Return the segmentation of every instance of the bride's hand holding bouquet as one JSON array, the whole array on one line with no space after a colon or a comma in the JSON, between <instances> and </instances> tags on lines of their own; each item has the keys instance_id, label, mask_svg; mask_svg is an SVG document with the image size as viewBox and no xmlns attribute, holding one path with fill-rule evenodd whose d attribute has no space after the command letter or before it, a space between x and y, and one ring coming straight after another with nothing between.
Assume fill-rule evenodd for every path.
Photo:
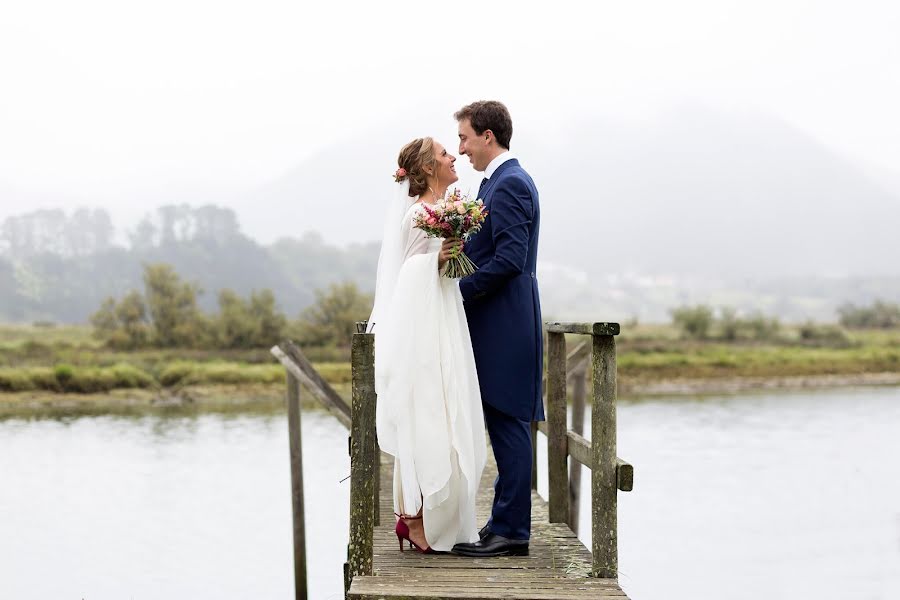
<instances>
[{"instance_id":1,"label":"bride's hand holding bouquet","mask_svg":"<svg viewBox=\"0 0 900 600\"><path fill-rule=\"evenodd\" d=\"M415 216L415 226L425 232L428 236L445 238L440 252L439 261L441 266L446 262L447 266L444 276L451 278L460 278L473 274L478 268L462 251L463 243L480 230L487 216L488 212L482 200L472 200L455 188L450 195L433 205L423 205L421 211Z\"/></svg>"}]
</instances>

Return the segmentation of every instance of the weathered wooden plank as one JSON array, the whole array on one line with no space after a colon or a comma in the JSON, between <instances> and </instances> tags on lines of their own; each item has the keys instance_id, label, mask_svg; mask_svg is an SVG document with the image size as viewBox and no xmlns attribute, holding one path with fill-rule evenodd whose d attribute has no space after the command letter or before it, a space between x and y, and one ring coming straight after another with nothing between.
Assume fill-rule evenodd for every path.
<instances>
[{"instance_id":1,"label":"weathered wooden plank","mask_svg":"<svg viewBox=\"0 0 900 600\"><path fill-rule=\"evenodd\" d=\"M593 458L591 447L591 442L582 436L570 430L567 433L567 451L569 456L574 460L589 468L592 468ZM633 481L634 475L633 466L621 458L616 458L616 475L617 489L628 492L633 490ZM545 422L537 423L537 429L542 433L547 434L547 426Z\"/></svg>"},{"instance_id":2,"label":"weathered wooden plank","mask_svg":"<svg viewBox=\"0 0 900 600\"><path fill-rule=\"evenodd\" d=\"M633 491L634 470L633 466L620 458L617 458L616 463L616 481L618 490L628 492Z\"/></svg>"},{"instance_id":3,"label":"weathered wooden plank","mask_svg":"<svg viewBox=\"0 0 900 600\"><path fill-rule=\"evenodd\" d=\"M593 458L592 475L592 574L597 577L613 578L617 576L617 515L616 450L616 355L615 340L612 335L594 335L593 340L592 365L593 385L592 420L592 441L591 446Z\"/></svg>"},{"instance_id":4,"label":"weathered wooden plank","mask_svg":"<svg viewBox=\"0 0 900 600\"><path fill-rule=\"evenodd\" d=\"M574 461L591 468L593 463L591 448L591 443L578 433L571 430L567 432L567 448L568 454L572 457Z\"/></svg>"},{"instance_id":5,"label":"weathered wooden plank","mask_svg":"<svg viewBox=\"0 0 900 600\"><path fill-rule=\"evenodd\" d=\"M552 322L547 324L548 332L555 333L584 334L582 335L610 335L614 336L620 334L620 324L609 322L587 323Z\"/></svg>"},{"instance_id":6,"label":"weathered wooden plank","mask_svg":"<svg viewBox=\"0 0 900 600\"><path fill-rule=\"evenodd\" d=\"M575 372L571 373L572 385L572 424L569 432L568 447L568 454L573 456L573 442L572 435L582 436L584 428L586 385L585 386L586 372L583 363ZM578 531L580 515L581 477L582 468L574 459L569 465L569 526L574 531ZM585 439L585 450L588 445Z\"/></svg>"},{"instance_id":7,"label":"weathered wooden plank","mask_svg":"<svg viewBox=\"0 0 900 600\"><path fill-rule=\"evenodd\" d=\"M496 583L503 583L520 584L524 582L558 582L572 579L581 580L588 579L581 575L565 575L565 570L557 568L530 568L526 570L520 570L504 568L456 569L449 573L440 568L432 569L413 567L400 567L389 569L379 565L377 577L395 576L400 577L406 577L412 580L418 577L439 577L462 584L466 584L475 580ZM619 587L615 580L590 578L589 581L596 582L599 587Z\"/></svg>"},{"instance_id":8,"label":"weathered wooden plank","mask_svg":"<svg viewBox=\"0 0 900 600\"><path fill-rule=\"evenodd\" d=\"M349 578L354 579L360 575L371 575L373 571L373 535L376 498L374 494L375 454L375 418L376 396L374 386L374 340L372 334L353 334L351 348L352 390L351 462L350 517L350 532L348 548Z\"/></svg>"},{"instance_id":9,"label":"weathered wooden plank","mask_svg":"<svg viewBox=\"0 0 900 600\"><path fill-rule=\"evenodd\" d=\"M547 402L548 453L549 508L549 522L568 522L569 514L569 502L567 456L567 441L566 437L568 428L567 417L566 371L566 337L560 333L548 333Z\"/></svg>"},{"instance_id":10,"label":"weathered wooden plank","mask_svg":"<svg viewBox=\"0 0 900 600\"><path fill-rule=\"evenodd\" d=\"M468 585L463 589L454 586L432 585L415 588L399 578L389 578L392 580L382 582L380 577L363 577L354 588L353 598L359 600L402 600L428 598L440 599L494 600L499 599L522 600L576 600L588 598L615 598L620 600L626 596L619 589L602 586L592 585L590 579L584 579L578 584L563 584L555 587L539 588L526 588L516 587Z\"/></svg>"},{"instance_id":11,"label":"weathered wooden plank","mask_svg":"<svg viewBox=\"0 0 900 600\"><path fill-rule=\"evenodd\" d=\"M575 374L575 370L580 370L586 365L591 353L591 343L587 340L581 340L572 351L570 351L566 357L567 371L567 381L573 379ZM542 383L543 396L546 401L547 378L547 374L544 372Z\"/></svg>"},{"instance_id":12,"label":"weathered wooden plank","mask_svg":"<svg viewBox=\"0 0 900 600\"><path fill-rule=\"evenodd\" d=\"M590 356L591 346L588 341L583 340L566 356L567 374L567 383L574 378L573 369L581 369L583 374L583 368ZM537 438L536 434L538 425L546 426L546 420L539 423L532 423L532 462L533 466L532 471L532 491L537 489L538 470L537 457ZM546 410L547 373L544 373L542 381L542 396ZM546 436L546 429L543 430Z\"/></svg>"},{"instance_id":13,"label":"weathered wooden plank","mask_svg":"<svg viewBox=\"0 0 900 600\"><path fill-rule=\"evenodd\" d=\"M308 598L307 583L305 529L305 519L303 477L300 388L300 383L294 375L287 371L286 376L286 398L288 421L292 508L295 596L296 600L304 600Z\"/></svg>"},{"instance_id":14,"label":"weathered wooden plank","mask_svg":"<svg viewBox=\"0 0 900 600\"><path fill-rule=\"evenodd\" d=\"M327 409L346 427L350 429L350 408L345 401L319 374L303 354L301 350L290 340L285 340L280 344L273 347L270 351L288 371L294 375L312 394Z\"/></svg>"},{"instance_id":15,"label":"weathered wooden plank","mask_svg":"<svg viewBox=\"0 0 900 600\"><path fill-rule=\"evenodd\" d=\"M447 589L457 591L462 583L466 586L466 591L476 590L501 590L535 592L539 590L571 591L580 590L596 590L602 593L620 592L615 584L605 583L600 579L585 578L573 579L546 579L499 581L486 581L476 582L469 580L460 581L453 577L444 577L438 572L423 576L419 575L363 577L354 589L355 593L363 593L367 589L397 594L401 594L423 589L442 590L446 593Z\"/></svg>"}]
</instances>

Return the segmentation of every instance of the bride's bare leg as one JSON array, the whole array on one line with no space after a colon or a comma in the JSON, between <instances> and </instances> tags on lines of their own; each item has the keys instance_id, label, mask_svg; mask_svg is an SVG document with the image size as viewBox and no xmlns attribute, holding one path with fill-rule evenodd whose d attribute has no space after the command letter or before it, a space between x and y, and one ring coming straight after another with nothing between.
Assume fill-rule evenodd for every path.
<instances>
[{"instance_id":1,"label":"bride's bare leg","mask_svg":"<svg viewBox=\"0 0 900 600\"><path fill-rule=\"evenodd\" d=\"M408 526L410 539L420 548L424 550L429 547L424 531L424 526L422 516L422 510L420 509L415 518L405 518L404 520Z\"/></svg>"}]
</instances>

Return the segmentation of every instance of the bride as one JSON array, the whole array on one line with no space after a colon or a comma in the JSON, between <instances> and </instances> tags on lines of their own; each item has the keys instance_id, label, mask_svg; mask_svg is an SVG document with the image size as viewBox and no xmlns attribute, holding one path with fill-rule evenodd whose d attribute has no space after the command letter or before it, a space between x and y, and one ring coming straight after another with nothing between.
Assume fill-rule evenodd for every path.
<instances>
[{"instance_id":1,"label":"bride","mask_svg":"<svg viewBox=\"0 0 900 600\"><path fill-rule=\"evenodd\" d=\"M415 139L400 150L396 174L397 195L388 209L378 266L375 302L368 328L375 336L375 366L377 399L376 424L380 449L394 456L393 501L398 520L395 528L402 552L404 538L422 552L449 551L455 544L478 541L474 500L487 456L481 399L471 342L458 281L441 276L440 270L461 247L461 241L430 238L413 226L414 217L424 204L434 204L443 197L449 185L458 180L454 164L456 158L430 137Z\"/></svg>"}]
</instances>

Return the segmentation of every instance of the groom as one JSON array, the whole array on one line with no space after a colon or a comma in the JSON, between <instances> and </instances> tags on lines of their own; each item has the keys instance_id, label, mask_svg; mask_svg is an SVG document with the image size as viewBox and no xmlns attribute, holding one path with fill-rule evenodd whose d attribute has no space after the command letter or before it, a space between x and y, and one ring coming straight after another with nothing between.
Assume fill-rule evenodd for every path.
<instances>
[{"instance_id":1,"label":"groom","mask_svg":"<svg viewBox=\"0 0 900 600\"><path fill-rule=\"evenodd\" d=\"M506 107L498 101L479 101L464 107L455 114L460 142L459 153L467 156L475 169L485 174L477 197L483 199L489 213L481 231L466 244L465 253L480 268L474 274L462 279L459 284L465 307L476 363L486 423L498 469L491 517L480 533L480 541L454 545L453 553L475 557L527 555L530 533L532 455L531 422L544 420L541 384L543 365L542 329L538 286L535 273L540 217L537 190L531 178L509 151L512 128L511 117Z\"/></svg>"}]
</instances>

